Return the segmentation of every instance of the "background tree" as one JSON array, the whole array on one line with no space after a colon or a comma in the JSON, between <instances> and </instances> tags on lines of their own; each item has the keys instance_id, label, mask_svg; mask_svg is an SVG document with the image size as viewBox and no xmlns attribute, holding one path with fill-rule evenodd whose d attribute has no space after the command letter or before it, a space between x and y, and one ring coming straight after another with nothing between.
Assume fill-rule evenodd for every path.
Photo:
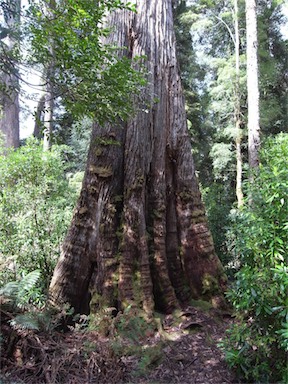
<instances>
[{"instance_id":1,"label":"background tree","mask_svg":"<svg viewBox=\"0 0 288 384\"><path fill-rule=\"evenodd\" d=\"M52 35L48 36L48 43L47 47L48 58L47 63L44 64L44 71L45 77L43 80L46 84L45 91L44 96L45 94L44 110L43 123L44 127L43 132L43 148L45 151L50 149L52 144L53 125L55 102L55 54L54 50L55 40L55 36ZM46 20L47 18L51 24L55 23L55 17L57 17L56 10L56 0L50 0L46 4L45 3L46 7L44 11L46 14ZM41 104L41 98L40 101Z\"/></svg>"},{"instance_id":2,"label":"background tree","mask_svg":"<svg viewBox=\"0 0 288 384\"><path fill-rule=\"evenodd\" d=\"M284 1L272 1L267 5L267 1L259 1L257 4L257 17L258 49L259 73L260 111L260 123L262 136L273 135L287 130L287 81L288 77L287 60L287 36L283 36L282 28L287 20L283 13Z\"/></svg>"},{"instance_id":3,"label":"background tree","mask_svg":"<svg viewBox=\"0 0 288 384\"><path fill-rule=\"evenodd\" d=\"M61 256L55 270L50 287L51 298L56 303L68 302L78 312L90 286L94 293L92 300L93 309L103 305L122 307L134 302L150 314L155 307L168 313L192 297L214 299L215 306L221 295L221 286L224 282L222 267L214 251L213 241L209 230L194 168L187 126L183 96L176 58L171 1L165 0L160 2L155 0L150 2L137 2L137 14L125 11L111 14L110 24L117 26L115 35L110 37L120 46L126 46L129 58L147 55L143 62L146 67L148 79L140 99L134 103L133 108L137 108L137 115L125 124L94 125L82 190L68 234L64 242ZM170 42L164 46L163 41Z\"/></svg>"},{"instance_id":4,"label":"background tree","mask_svg":"<svg viewBox=\"0 0 288 384\"><path fill-rule=\"evenodd\" d=\"M257 55L258 51L257 25L256 0L246 0L246 23L247 65L247 83L248 105L248 151L249 165L251 169L259 167L259 158L258 154L260 146L260 131L259 98L258 66L258 59Z\"/></svg>"},{"instance_id":5,"label":"background tree","mask_svg":"<svg viewBox=\"0 0 288 384\"><path fill-rule=\"evenodd\" d=\"M21 0L7 0L2 2L1 1L0 9L2 21L0 25L1 38L0 53L1 57L0 76L0 130L4 135L5 147L19 147L19 76L17 63L19 59L20 20Z\"/></svg>"}]
</instances>

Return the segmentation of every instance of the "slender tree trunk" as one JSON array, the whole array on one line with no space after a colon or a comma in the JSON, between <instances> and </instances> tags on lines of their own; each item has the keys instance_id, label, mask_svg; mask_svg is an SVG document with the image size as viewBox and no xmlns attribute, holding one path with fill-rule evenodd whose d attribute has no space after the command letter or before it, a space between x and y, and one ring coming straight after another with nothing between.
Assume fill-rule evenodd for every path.
<instances>
[{"instance_id":1,"label":"slender tree trunk","mask_svg":"<svg viewBox=\"0 0 288 384\"><path fill-rule=\"evenodd\" d=\"M38 102L37 108L35 116L35 121L33 133L33 136L38 139L41 139L43 131L44 125L44 121L45 101L45 94L41 96Z\"/></svg>"},{"instance_id":2,"label":"slender tree trunk","mask_svg":"<svg viewBox=\"0 0 288 384\"><path fill-rule=\"evenodd\" d=\"M10 31L6 39L6 54L9 59L9 66L2 72L0 80L3 91L1 91L0 106L0 130L4 135L4 143L7 148L12 147L16 148L20 146L19 129L19 83L17 69L15 63L11 64L14 58L9 56L19 43L18 37L16 35L20 21L21 0L12 0L7 6L8 11L5 14L5 20L7 27Z\"/></svg>"},{"instance_id":3,"label":"slender tree trunk","mask_svg":"<svg viewBox=\"0 0 288 384\"><path fill-rule=\"evenodd\" d=\"M240 92L240 40L239 31L238 0L234 0L234 35L232 30L226 22L221 17L215 16L226 28L233 42L235 50L235 77L234 100L234 111L235 133L236 131L235 140L236 164L236 189L235 189L238 207L239 209L243 204L242 177L242 161L241 144L242 140L241 117L241 108L240 101L241 97Z\"/></svg>"},{"instance_id":4,"label":"slender tree trunk","mask_svg":"<svg viewBox=\"0 0 288 384\"><path fill-rule=\"evenodd\" d=\"M52 81L53 75L53 67L51 63L51 66L47 72L47 82L45 96L44 110L43 133L43 150L46 151L51 149L52 143L53 124L54 112L54 92L53 79Z\"/></svg>"},{"instance_id":5,"label":"slender tree trunk","mask_svg":"<svg viewBox=\"0 0 288 384\"><path fill-rule=\"evenodd\" d=\"M260 136L259 113L259 95L258 72L257 47L258 46L257 35L257 25L256 0L246 0L246 24L247 46L247 81L248 103L248 149L249 165L251 169L259 167L259 158L258 154L260 146Z\"/></svg>"},{"instance_id":6,"label":"slender tree trunk","mask_svg":"<svg viewBox=\"0 0 288 384\"><path fill-rule=\"evenodd\" d=\"M43 135L43 150L46 151L51 149L52 143L53 126L54 112L55 96L54 87L54 77L55 73L54 64L54 37L50 35L50 45L49 50L50 56L50 60L47 64L47 66L45 69L46 79L45 102L44 114ZM49 0L46 11L48 17L53 21L55 8L56 8L56 0Z\"/></svg>"},{"instance_id":7,"label":"slender tree trunk","mask_svg":"<svg viewBox=\"0 0 288 384\"><path fill-rule=\"evenodd\" d=\"M104 305L120 308L132 303L150 313L156 308L169 313L192 297L210 300L216 305L221 301L225 278L221 264L215 253L213 242L208 226L195 172L186 120L185 109L175 50L175 38L173 30L172 0L137 1L137 14L126 11L119 11L112 14L110 20L116 31L113 37L119 45L127 46L127 53L131 58L146 55L144 62L147 68L148 82L139 100L135 100L137 115L124 124L102 126L94 125L86 170L81 193L68 234L64 242L62 253L55 270L50 287L51 300L57 304L68 302L77 312L85 310L81 305L89 288L93 292L90 307L93 312Z\"/></svg>"},{"instance_id":8,"label":"slender tree trunk","mask_svg":"<svg viewBox=\"0 0 288 384\"><path fill-rule=\"evenodd\" d=\"M241 120L240 92L240 43L239 30L238 7L238 0L234 0L234 18L235 40L235 63L236 75L235 98L235 117L236 137L235 141L236 151L236 193L238 208L240 208L243 204L242 178L242 164L241 143L242 139Z\"/></svg>"}]
</instances>

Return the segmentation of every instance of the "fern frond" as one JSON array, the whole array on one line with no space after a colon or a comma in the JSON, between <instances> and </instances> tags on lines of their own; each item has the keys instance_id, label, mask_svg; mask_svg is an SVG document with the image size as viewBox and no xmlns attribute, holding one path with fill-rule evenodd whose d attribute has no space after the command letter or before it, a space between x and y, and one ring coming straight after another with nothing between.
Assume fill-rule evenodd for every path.
<instances>
[{"instance_id":1,"label":"fern frond","mask_svg":"<svg viewBox=\"0 0 288 384\"><path fill-rule=\"evenodd\" d=\"M11 326L15 328L19 328L31 330L40 330L38 318L36 314L27 313L16 315L14 319L10 321Z\"/></svg>"},{"instance_id":2,"label":"fern frond","mask_svg":"<svg viewBox=\"0 0 288 384\"><path fill-rule=\"evenodd\" d=\"M2 287L0 291L0 295L4 296L10 300L14 306L16 306L20 308L24 305L28 303L29 299L29 293L33 289L37 282L40 277L40 270L36 270L29 273L25 276L19 281L13 281L8 283L3 287Z\"/></svg>"},{"instance_id":3,"label":"fern frond","mask_svg":"<svg viewBox=\"0 0 288 384\"><path fill-rule=\"evenodd\" d=\"M14 281L7 283L5 286L0 289L0 295L3 296L8 297L6 298L11 299L14 301L17 299L19 290L19 282L15 281Z\"/></svg>"},{"instance_id":4,"label":"fern frond","mask_svg":"<svg viewBox=\"0 0 288 384\"><path fill-rule=\"evenodd\" d=\"M35 270L29 273L25 276L23 278L19 283L18 294L18 299L20 299L28 293L36 284L39 278L41 273L40 270Z\"/></svg>"}]
</instances>

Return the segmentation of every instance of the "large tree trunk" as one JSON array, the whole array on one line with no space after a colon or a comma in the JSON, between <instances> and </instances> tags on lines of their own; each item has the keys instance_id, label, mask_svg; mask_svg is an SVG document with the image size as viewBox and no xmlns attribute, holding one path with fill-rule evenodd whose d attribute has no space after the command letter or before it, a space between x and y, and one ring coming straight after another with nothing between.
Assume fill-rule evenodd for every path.
<instances>
[{"instance_id":1,"label":"large tree trunk","mask_svg":"<svg viewBox=\"0 0 288 384\"><path fill-rule=\"evenodd\" d=\"M94 125L86 170L81 193L68 234L64 242L61 256L55 270L50 287L51 300L58 304L68 302L78 312L84 310L83 306L89 287L93 294L90 307L94 310L103 305L122 307L134 303L150 314L155 308L169 313L192 297L211 300L216 304L221 295L225 279L221 265L214 251L213 241L208 226L193 163L190 140L186 124L185 109L175 51L171 0L139 1L137 14L126 11L112 13L110 22L115 26L117 43L127 47L127 53L131 58L146 55L144 62L147 67L148 82L139 101L135 100L136 115L125 124L100 126Z\"/></svg>"},{"instance_id":2,"label":"large tree trunk","mask_svg":"<svg viewBox=\"0 0 288 384\"><path fill-rule=\"evenodd\" d=\"M248 155L249 165L251 169L258 167L259 163L260 135L259 112L259 95L258 72L258 68L257 49L258 45L257 34L257 25L256 0L246 0L246 25L247 47L246 49L247 53L247 81L248 103Z\"/></svg>"},{"instance_id":3,"label":"large tree trunk","mask_svg":"<svg viewBox=\"0 0 288 384\"><path fill-rule=\"evenodd\" d=\"M18 73L13 56L13 51L19 43L18 37L16 36L20 21L21 0L14 0L7 3L7 9L5 13L5 22L9 31L4 44L6 51L6 63L4 63L4 69L0 76L1 93L0 100L0 132L2 132L4 136L4 144L7 148L12 147L16 148L20 146L19 129L19 86Z\"/></svg>"}]
</instances>

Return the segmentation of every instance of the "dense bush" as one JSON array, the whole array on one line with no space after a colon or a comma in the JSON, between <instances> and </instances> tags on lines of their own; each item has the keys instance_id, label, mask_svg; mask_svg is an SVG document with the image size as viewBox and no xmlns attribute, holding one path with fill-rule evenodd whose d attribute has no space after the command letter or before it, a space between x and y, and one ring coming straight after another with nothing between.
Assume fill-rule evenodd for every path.
<instances>
[{"instance_id":1,"label":"dense bush","mask_svg":"<svg viewBox=\"0 0 288 384\"><path fill-rule=\"evenodd\" d=\"M247 201L245 207L234 218L234 226L230 231L229 236L234 233L233 241L234 251L238 258L241 268L237 274L235 284L227 295L235 309L238 321L236 325L230 329L228 337L223 344L228 362L232 367L236 367L242 379L255 383L273 383L288 379L286 354L288 350L288 270L287 265L288 243L287 235L288 223L287 211L288 191L288 135L281 134L277 138L267 140L261 153L261 164L253 182L247 186Z\"/></svg>"},{"instance_id":2,"label":"dense bush","mask_svg":"<svg viewBox=\"0 0 288 384\"><path fill-rule=\"evenodd\" d=\"M51 151L43 153L41 145L35 140L29 140L26 145L15 151L9 151L0 157L0 283L1 287L10 280L17 280L22 276L36 269L41 270L41 285L39 289L43 292L47 287L57 259L61 242L71 219L76 193L70 186L65 174L65 169L63 155L63 147L55 146Z\"/></svg>"},{"instance_id":3,"label":"dense bush","mask_svg":"<svg viewBox=\"0 0 288 384\"><path fill-rule=\"evenodd\" d=\"M232 190L232 194L230 188L222 181L216 181L210 186L202 189L202 194L206 210L209 223L209 227L212 233L216 252L222 263L229 277L233 271L232 258L231 254L227 248L226 233L226 229L230 224L230 219L229 214L235 198Z\"/></svg>"}]
</instances>

